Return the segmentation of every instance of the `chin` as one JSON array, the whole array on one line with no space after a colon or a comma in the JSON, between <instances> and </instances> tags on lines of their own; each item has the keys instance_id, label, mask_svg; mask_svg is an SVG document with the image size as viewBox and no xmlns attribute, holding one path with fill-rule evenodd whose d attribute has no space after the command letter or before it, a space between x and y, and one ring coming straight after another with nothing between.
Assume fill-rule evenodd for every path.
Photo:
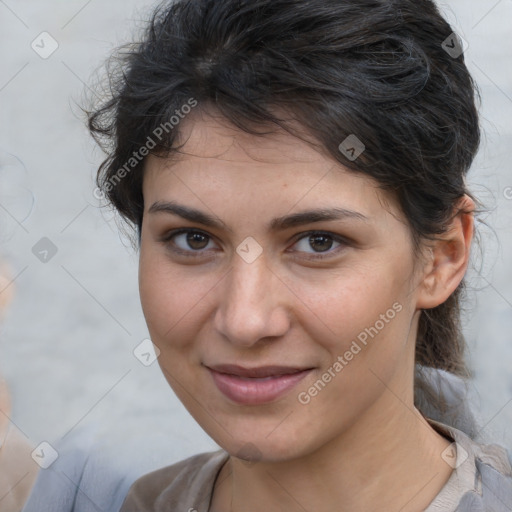
<instances>
[{"instance_id":1,"label":"chin","mask_svg":"<svg viewBox=\"0 0 512 512\"><path fill-rule=\"evenodd\" d=\"M242 460L249 465L259 462L283 462L302 457L315 450L312 433L301 429L297 431L283 430L278 433L279 427L273 431L267 428L255 430L256 425L252 424L250 428L242 429L238 432L231 431L232 437L224 437L224 439L214 439L218 444L232 456ZM320 445L321 441L317 443Z\"/></svg>"}]
</instances>

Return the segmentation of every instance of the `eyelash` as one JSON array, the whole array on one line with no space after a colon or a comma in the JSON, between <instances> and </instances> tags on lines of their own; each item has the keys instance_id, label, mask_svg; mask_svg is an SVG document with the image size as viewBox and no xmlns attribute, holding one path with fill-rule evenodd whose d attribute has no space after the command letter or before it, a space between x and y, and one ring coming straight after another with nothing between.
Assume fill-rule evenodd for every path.
<instances>
[{"instance_id":1,"label":"eyelash","mask_svg":"<svg viewBox=\"0 0 512 512\"><path fill-rule=\"evenodd\" d=\"M327 259L338 253L345 247L350 245L347 239L337 234L325 231L313 230L298 234L295 238L293 244L294 245L305 238L315 235L323 235L332 239L333 241L341 244L341 246L333 250L329 250L322 253L308 253L309 255L306 259L315 260L320 260ZM180 228L169 232L161 238L161 242L168 247L169 247L172 252L191 258L200 257L206 251L202 250L193 251L195 250L185 251L177 248L172 244L172 239L181 234L188 233L193 233L202 235L211 240L212 236L200 230L184 228Z\"/></svg>"}]
</instances>

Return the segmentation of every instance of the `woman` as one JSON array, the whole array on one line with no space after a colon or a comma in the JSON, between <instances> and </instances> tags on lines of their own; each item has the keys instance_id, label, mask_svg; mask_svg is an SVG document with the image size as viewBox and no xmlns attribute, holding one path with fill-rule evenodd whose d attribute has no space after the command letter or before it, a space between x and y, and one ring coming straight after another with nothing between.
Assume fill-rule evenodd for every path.
<instances>
[{"instance_id":1,"label":"woman","mask_svg":"<svg viewBox=\"0 0 512 512\"><path fill-rule=\"evenodd\" d=\"M125 53L112 84L113 98L90 113L89 128L109 154L99 170L98 186L124 218L135 227L140 248L140 295L145 316L164 376L194 418L222 449L215 453L201 454L143 477L132 486L121 511L209 510L214 512L283 510L392 511L510 510L512 506L512 473L509 454L502 446L483 444L456 399L449 404L434 382L467 376L459 308L473 235L476 201L465 187L465 177L480 143L475 87L464 63L462 43L431 1L309 0L179 0L165 3L157 10L142 40Z\"/></svg>"}]
</instances>

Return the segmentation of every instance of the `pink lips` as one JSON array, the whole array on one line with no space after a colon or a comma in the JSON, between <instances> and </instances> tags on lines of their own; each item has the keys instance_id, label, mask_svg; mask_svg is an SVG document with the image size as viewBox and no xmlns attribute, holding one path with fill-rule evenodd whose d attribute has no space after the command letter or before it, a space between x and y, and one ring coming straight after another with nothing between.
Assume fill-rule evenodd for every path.
<instances>
[{"instance_id":1,"label":"pink lips","mask_svg":"<svg viewBox=\"0 0 512 512\"><path fill-rule=\"evenodd\" d=\"M228 398L237 403L251 405L267 403L275 400L291 389L310 372L312 368L298 368L279 366L269 366L249 369L234 365L216 365L208 368L218 389Z\"/></svg>"}]
</instances>

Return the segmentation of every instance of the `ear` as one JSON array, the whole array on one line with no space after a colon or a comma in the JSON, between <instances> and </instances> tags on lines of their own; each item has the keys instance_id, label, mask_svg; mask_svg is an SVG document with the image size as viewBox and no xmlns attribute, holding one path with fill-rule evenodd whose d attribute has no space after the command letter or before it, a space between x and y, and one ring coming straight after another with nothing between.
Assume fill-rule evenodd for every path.
<instances>
[{"instance_id":1,"label":"ear","mask_svg":"<svg viewBox=\"0 0 512 512\"><path fill-rule=\"evenodd\" d=\"M445 302L461 282L468 267L471 243L473 238L474 224L474 213L475 203L469 196L465 195L458 202L454 211L455 214L450 223L446 232L430 244L430 254L425 264L423 276L418 288L418 294L417 309L431 309Z\"/></svg>"}]
</instances>

